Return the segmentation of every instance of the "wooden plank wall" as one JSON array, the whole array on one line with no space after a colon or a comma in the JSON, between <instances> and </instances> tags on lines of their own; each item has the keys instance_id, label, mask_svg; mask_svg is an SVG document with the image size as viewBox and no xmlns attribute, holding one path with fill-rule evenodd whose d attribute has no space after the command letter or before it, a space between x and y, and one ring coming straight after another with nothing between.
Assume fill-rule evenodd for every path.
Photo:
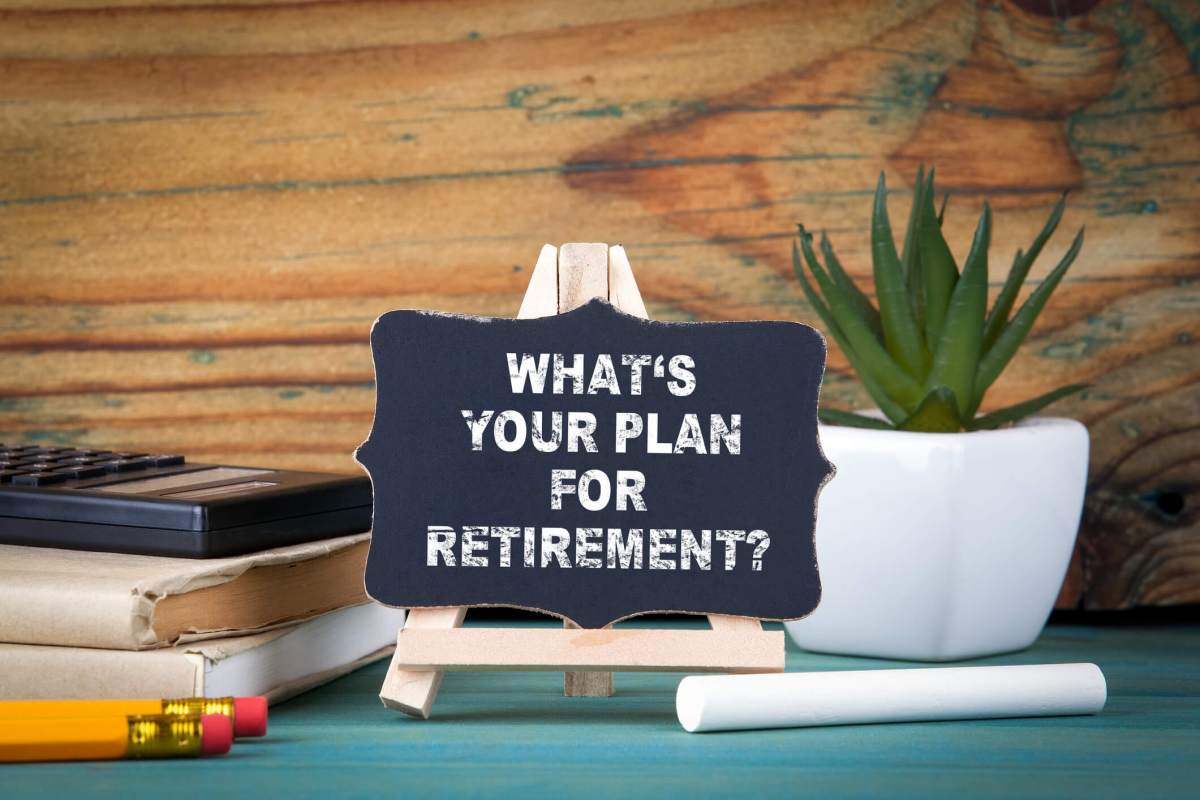
<instances>
[{"instance_id":1,"label":"wooden plank wall","mask_svg":"<svg viewBox=\"0 0 1200 800\"><path fill-rule=\"evenodd\" d=\"M1061 602L1094 609L1200 601L1200 138L1200 8L1184 0L1060 4L1057 20L1042 2L744 2L740 0L434 2L6 1L0 13L0 439L153 448L216 461L344 470L370 425L374 398L367 338L372 319L389 308L416 307L513 315L542 242L625 242L653 316L669 319L815 319L790 275L789 238L796 222L827 230L856 276L868 275L866 223L874 177L887 172L901 219L918 162L934 161L951 199L947 230L961 258L984 195L996 210L993 264L1002 264L1032 237L1060 190L1072 190L1064 228L1088 227L1087 246L1026 348L988 400L996 407L1074 380L1094 388L1056 410L1086 420L1092 431L1091 488L1079 550ZM863 405L865 398L835 351L823 399L834 406ZM1064 231L1033 272L1039 278L1067 245Z\"/></svg>"}]
</instances>

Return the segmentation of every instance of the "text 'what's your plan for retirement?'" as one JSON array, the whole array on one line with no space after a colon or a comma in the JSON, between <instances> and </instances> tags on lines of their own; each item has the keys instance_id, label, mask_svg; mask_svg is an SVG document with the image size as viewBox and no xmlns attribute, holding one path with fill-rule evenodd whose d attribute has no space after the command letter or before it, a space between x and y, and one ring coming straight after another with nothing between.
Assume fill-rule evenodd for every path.
<instances>
[{"instance_id":1,"label":"text 'what's your plan for retirement?'","mask_svg":"<svg viewBox=\"0 0 1200 800\"><path fill-rule=\"evenodd\" d=\"M379 601L398 606L507 605L545 610L593 628L636 613L671 610L783 619L802 616L813 609L820 592L812 540L816 495L831 471L816 440L816 403L825 355L824 341L811 328L793 323L657 323L626 316L599 300L567 314L526 321L399 311L382 316L372 334L378 388L375 425L357 456L372 475L375 494L374 536L367 568L367 590Z\"/></svg>"}]
</instances>

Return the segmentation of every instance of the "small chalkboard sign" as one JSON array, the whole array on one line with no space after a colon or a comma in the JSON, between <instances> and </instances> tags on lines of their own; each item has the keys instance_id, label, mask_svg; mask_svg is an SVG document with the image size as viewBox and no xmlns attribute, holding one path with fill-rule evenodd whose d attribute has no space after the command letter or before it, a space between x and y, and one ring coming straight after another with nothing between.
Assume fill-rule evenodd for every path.
<instances>
[{"instance_id":1,"label":"small chalkboard sign","mask_svg":"<svg viewBox=\"0 0 1200 800\"><path fill-rule=\"evenodd\" d=\"M823 338L809 326L786 322L665 323L628 316L601 299L571 312L535 319L496 319L416 311L391 311L378 320L371 334L377 381L376 415L372 432L357 454L374 486L374 531L366 569L366 591L380 603L407 608L498 605L540 610L592 629L645 612L669 611L779 619L797 619L814 610L821 593L813 541L817 495L833 470L818 446L816 409L826 352Z\"/></svg>"}]
</instances>

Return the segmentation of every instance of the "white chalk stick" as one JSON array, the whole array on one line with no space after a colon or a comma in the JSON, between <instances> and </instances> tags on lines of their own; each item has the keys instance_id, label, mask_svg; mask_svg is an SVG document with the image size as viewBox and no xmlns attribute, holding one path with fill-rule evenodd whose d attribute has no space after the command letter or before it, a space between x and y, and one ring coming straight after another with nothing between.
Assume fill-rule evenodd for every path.
<instances>
[{"instance_id":1,"label":"white chalk stick","mask_svg":"<svg viewBox=\"0 0 1200 800\"><path fill-rule=\"evenodd\" d=\"M1103 709L1107 695L1105 678L1096 664L1069 664L824 672L686 677L678 687L676 705L680 724L689 732L896 722L1093 714Z\"/></svg>"}]
</instances>

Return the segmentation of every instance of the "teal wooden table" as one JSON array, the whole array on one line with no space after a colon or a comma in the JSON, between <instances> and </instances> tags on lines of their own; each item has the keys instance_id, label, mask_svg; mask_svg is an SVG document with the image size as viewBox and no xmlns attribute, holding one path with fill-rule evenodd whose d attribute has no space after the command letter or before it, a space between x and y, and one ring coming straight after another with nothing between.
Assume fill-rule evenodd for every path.
<instances>
[{"instance_id":1,"label":"teal wooden table","mask_svg":"<svg viewBox=\"0 0 1200 800\"><path fill-rule=\"evenodd\" d=\"M445 794L532 797L745 796L782 795L824 797L1196 797L1200 790L1200 626L1101 628L1051 626L1032 650L972 663L983 664L1095 661L1109 682L1109 702L1101 716L867 726L694 735L683 732L674 716L674 691L680 676L661 674L618 674L616 698L563 698L560 675L547 673L463 673L447 675L431 721L414 721L383 709L376 698L385 663L376 664L272 709L269 738L238 743L228 757L204 761L13 765L0 769L0 796L95 797L401 797ZM789 645L788 670L823 670L891 666L889 662L821 656L799 652Z\"/></svg>"}]
</instances>

